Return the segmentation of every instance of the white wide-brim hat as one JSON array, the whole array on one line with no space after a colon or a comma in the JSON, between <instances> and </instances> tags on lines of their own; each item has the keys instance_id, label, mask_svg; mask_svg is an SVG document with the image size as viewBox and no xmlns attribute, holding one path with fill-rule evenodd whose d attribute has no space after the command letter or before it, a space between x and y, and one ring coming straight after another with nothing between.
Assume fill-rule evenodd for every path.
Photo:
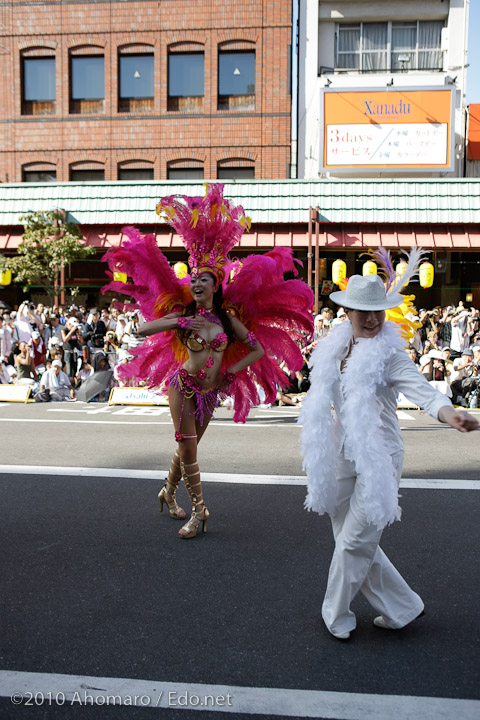
<instances>
[{"instance_id":1,"label":"white wide-brim hat","mask_svg":"<svg viewBox=\"0 0 480 720\"><path fill-rule=\"evenodd\" d=\"M346 291L338 291L330 294L330 299L337 304L349 309L368 311L379 311L394 308L400 305L404 302L403 296L399 293L393 292L389 294L385 291L384 283L378 275L368 275L366 276L354 275L349 279Z\"/></svg>"}]
</instances>

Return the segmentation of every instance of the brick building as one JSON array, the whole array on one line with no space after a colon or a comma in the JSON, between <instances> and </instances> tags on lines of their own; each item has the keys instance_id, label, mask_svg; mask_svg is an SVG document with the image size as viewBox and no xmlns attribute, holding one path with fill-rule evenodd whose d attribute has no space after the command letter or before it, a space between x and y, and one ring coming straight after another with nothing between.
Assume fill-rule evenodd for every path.
<instances>
[{"instance_id":1,"label":"brick building","mask_svg":"<svg viewBox=\"0 0 480 720\"><path fill-rule=\"evenodd\" d=\"M291 123L290 65L292 26L292 3L288 0L152 0L82 0L13 0L0 6L0 182L197 179L234 178L289 178Z\"/></svg>"}]
</instances>

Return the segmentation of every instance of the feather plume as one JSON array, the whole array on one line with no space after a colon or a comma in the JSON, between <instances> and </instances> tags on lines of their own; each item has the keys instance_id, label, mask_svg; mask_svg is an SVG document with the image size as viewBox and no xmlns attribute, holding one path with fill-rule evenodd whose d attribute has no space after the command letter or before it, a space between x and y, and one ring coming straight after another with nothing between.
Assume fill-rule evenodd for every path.
<instances>
[{"instance_id":1,"label":"feather plume","mask_svg":"<svg viewBox=\"0 0 480 720\"><path fill-rule=\"evenodd\" d=\"M388 294L393 293L398 293L411 282L417 278L420 263L428 257L429 252L415 246L409 253L405 253L408 258L407 266L403 274L396 277L388 289Z\"/></svg>"}]
</instances>

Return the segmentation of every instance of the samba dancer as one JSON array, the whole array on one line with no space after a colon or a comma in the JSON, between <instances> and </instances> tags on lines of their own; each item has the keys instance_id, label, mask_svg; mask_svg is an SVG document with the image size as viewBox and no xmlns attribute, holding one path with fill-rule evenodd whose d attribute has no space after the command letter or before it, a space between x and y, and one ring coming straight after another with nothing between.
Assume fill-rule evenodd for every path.
<instances>
[{"instance_id":1,"label":"samba dancer","mask_svg":"<svg viewBox=\"0 0 480 720\"><path fill-rule=\"evenodd\" d=\"M284 386L287 379L278 364L284 359L291 370L300 369L304 363L297 343L302 331L310 336L313 330L311 312L313 297L311 290L299 279L284 280L284 272L296 272L291 250L282 247L264 255L250 255L241 262L229 260L228 253L240 239L249 222L242 208L236 207L223 197L223 184L209 184L205 197L171 196L161 200L156 210L180 235L189 254L191 276L179 281L152 236L142 236L133 228L124 229L129 238L118 248L109 249L105 257L112 271L126 273L134 282L122 283L114 280L105 289L133 296L146 321L139 329L139 335L147 338L143 344L132 351L136 358L130 363L119 368L119 375L145 380L148 386L161 390L167 388L177 447L165 485L159 493L160 508L166 503L171 518L183 519L186 513L176 503L176 492L182 476L192 505L192 516L179 532L181 538L195 537L201 522L204 533L209 512L204 503L196 448L217 406L228 396L234 397L234 421L244 422L251 407L259 404L257 386L263 387L267 402L274 403L278 386Z\"/></svg>"}]
</instances>

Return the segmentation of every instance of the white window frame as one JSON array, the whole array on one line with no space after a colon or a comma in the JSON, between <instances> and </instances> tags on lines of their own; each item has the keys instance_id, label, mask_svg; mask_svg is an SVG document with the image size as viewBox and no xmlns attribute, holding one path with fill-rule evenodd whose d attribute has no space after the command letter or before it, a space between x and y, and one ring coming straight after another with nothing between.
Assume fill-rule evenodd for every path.
<instances>
[{"instance_id":1,"label":"white window frame","mask_svg":"<svg viewBox=\"0 0 480 720\"><path fill-rule=\"evenodd\" d=\"M442 58L444 52L441 41L438 48L419 48L420 24L428 22L443 22L443 28L445 24L443 20L433 21L420 21L371 21L367 23L361 22L356 23L352 22L337 23L335 27L335 62L334 69L336 73L349 72L364 74L368 74L386 72L403 72L424 70L419 68L419 52L428 51L436 51L440 52ZM386 48L377 51L379 54L385 52L387 57L386 68L381 70L368 70L363 67L364 64L363 59L365 54L371 54L376 51L369 50L364 49L364 26L373 24L387 24L387 41ZM416 41L415 48L405 49L405 53L413 53L415 57L415 67L406 67L402 69L396 69L392 70L392 30L394 26L412 26L416 24ZM359 51L338 51L338 45L339 33L341 28L354 28L358 28L360 32ZM359 68L344 68L339 66L338 61L339 55L359 55ZM426 71L441 71L443 67L442 61L437 68L427 68Z\"/></svg>"}]
</instances>

